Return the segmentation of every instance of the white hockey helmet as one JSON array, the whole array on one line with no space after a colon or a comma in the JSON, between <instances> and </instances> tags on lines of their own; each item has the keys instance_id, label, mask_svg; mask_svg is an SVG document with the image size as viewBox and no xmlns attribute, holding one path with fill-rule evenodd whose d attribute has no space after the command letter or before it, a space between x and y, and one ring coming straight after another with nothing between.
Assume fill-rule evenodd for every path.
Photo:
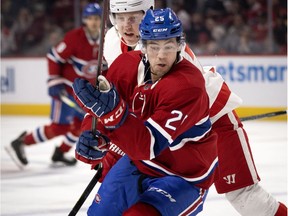
<instances>
[{"instance_id":1,"label":"white hockey helmet","mask_svg":"<svg viewBox=\"0 0 288 216\"><path fill-rule=\"evenodd\" d=\"M144 13L149 9L152 7L153 9L154 7L154 0L110 0L110 20L113 25L115 25L114 17L113 14L116 13L123 13L130 12L143 11Z\"/></svg>"},{"instance_id":2,"label":"white hockey helmet","mask_svg":"<svg viewBox=\"0 0 288 216\"><path fill-rule=\"evenodd\" d=\"M143 11L145 12L152 7L154 8L154 0L110 0L110 12L113 13L123 13L128 12Z\"/></svg>"}]
</instances>

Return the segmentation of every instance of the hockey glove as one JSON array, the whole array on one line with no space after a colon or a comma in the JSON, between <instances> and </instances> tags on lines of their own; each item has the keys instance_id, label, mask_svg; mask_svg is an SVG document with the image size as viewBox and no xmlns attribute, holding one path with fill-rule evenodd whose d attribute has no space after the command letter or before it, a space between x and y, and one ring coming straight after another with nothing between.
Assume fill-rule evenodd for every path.
<instances>
[{"instance_id":1,"label":"hockey glove","mask_svg":"<svg viewBox=\"0 0 288 216\"><path fill-rule=\"evenodd\" d=\"M61 94L67 95L67 93L65 89L65 84L63 83L63 79L60 77L52 77L54 78L49 78L48 81L48 92L49 96L56 98L58 98L59 99Z\"/></svg>"},{"instance_id":2,"label":"hockey glove","mask_svg":"<svg viewBox=\"0 0 288 216\"><path fill-rule=\"evenodd\" d=\"M109 143L109 139L98 131L97 130L95 135L90 131L83 131L79 138L77 144L76 142L75 158L85 163L92 164L98 164L105 155L108 149Z\"/></svg>"},{"instance_id":3,"label":"hockey glove","mask_svg":"<svg viewBox=\"0 0 288 216\"><path fill-rule=\"evenodd\" d=\"M118 147L115 144L111 143L109 147L109 150L105 156L101 161L103 166L101 178L99 180L100 183L102 183L107 174L110 170L117 162L121 157L125 155L125 153Z\"/></svg>"},{"instance_id":4,"label":"hockey glove","mask_svg":"<svg viewBox=\"0 0 288 216\"><path fill-rule=\"evenodd\" d=\"M116 89L113 85L109 83L105 77L100 75L98 78L98 89L93 86L86 80L80 78L76 78L72 86L74 93L76 102L87 112L99 118L103 125L108 129L114 129L120 127L124 122L127 116L128 112L128 107L125 101L121 98Z\"/></svg>"}]
</instances>

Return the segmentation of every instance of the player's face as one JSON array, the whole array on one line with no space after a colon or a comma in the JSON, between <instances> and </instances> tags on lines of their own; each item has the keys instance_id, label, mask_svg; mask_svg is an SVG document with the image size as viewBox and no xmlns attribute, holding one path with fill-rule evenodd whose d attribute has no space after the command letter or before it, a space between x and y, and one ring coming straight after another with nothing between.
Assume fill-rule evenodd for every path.
<instances>
[{"instance_id":1,"label":"player's face","mask_svg":"<svg viewBox=\"0 0 288 216\"><path fill-rule=\"evenodd\" d=\"M84 22L88 30L91 34L95 34L99 33L99 32L101 25L101 17L97 15L91 15L93 16L89 16L84 19Z\"/></svg>"},{"instance_id":2,"label":"player's face","mask_svg":"<svg viewBox=\"0 0 288 216\"><path fill-rule=\"evenodd\" d=\"M151 75L153 83L154 82L156 81L166 74L171 68L175 62L177 57L177 53L179 49L179 45L176 40L176 38L170 38L172 39L162 40L148 40L147 42L146 49L147 55L150 65Z\"/></svg>"},{"instance_id":3,"label":"player's face","mask_svg":"<svg viewBox=\"0 0 288 216\"><path fill-rule=\"evenodd\" d=\"M135 46L139 40L139 25L144 15L142 11L140 11L138 12L118 13L115 14L115 20L119 33L123 38L127 44L131 46Z\"/></svg>"}]
</instances>

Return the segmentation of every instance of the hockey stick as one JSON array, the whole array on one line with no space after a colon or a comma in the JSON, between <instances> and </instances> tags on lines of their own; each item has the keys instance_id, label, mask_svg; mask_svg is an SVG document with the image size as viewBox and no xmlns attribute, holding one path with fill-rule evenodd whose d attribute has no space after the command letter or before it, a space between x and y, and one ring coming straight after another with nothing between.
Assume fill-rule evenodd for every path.
<instances>
[{"instance_id":1,"label":"hockey stick","mask_svg":"<svg viewBox=\"0 0 288 216\"><path fill-rule=\"evenodd\" d=\"M75 109L76 111L80 113L85 114L85 113L78 105L65 95L64 94L60 94L60 98L62 102L63 102L67 105Z\"/></svg>"},{"instance_id":2,"label":"hockey stick","mask_svg":"<svg viewBox=\"0 0 288 216\"><path fill-rule=\"evenodd\" d=\"M100 162L98 170L87 186L86 188L79 199L74 206L70 212L68 216L75 216L78 212L85 201L94 187L101 177L102 171L102 165Z\"/></svg>"},{"instance_id":3,"label":"hockey stick","mask_svg":"<svg viewBox=\"0 0 288 216\"><path fill-rule=\"evenodd\" d=\"M104 45L104 39L106 24L108 16L108 12L109 8L108 9L109 4L109 0L103 0L103 13L101 19L101 26L99 43L98 58L98 64L96 78L96 87L97 85L97 77L101 74L102 68L103 49ZM75 205L71 211L68 216L75 216L89 195L99 180L101 176L102 172L102 165L100 162L99 167L97 172L89 183L88 185ZM97 120L96 118L93 118L92 123L92 131L95 135L96 130Z\"/></svg>"},{"instance_id":4,"label":"hockey stick","mask_svg":"<svg viewBox=\"0 0 288 216\"><path fill-rule=\"evenodd\" d=\"M284 111L279 111L273 112L262 114L252 116L244 117L240 118L241 121L254 120L265 118L278 116L279 115L283 115L287 114L287 110L282 110Z\"/></svg>"},{"instance_id":5,"label":"hockey stick","mask_svg":"<svg viewBox=\"0 0 288 216\"><path fill-rule=\"evenodd\" d=\"M100 37L98 53L98 64L96 78L95 84L97 87L97 77L101 74L102 70L102 62L103 56L104 40L105 30L108 17L108 13L109 7L108 9L109 1L110 0L103 0L103 14L101 20L101 24ZM92 131L95 135L96 131L97 119L94 117L92 120Z\"/></svg>"}]
</instances>

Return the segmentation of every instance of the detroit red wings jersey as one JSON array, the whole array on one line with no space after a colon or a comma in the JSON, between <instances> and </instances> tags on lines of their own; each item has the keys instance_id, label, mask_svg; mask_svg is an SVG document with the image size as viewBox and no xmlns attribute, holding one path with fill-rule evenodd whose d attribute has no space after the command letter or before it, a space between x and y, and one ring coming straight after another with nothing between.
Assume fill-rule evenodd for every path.
<instances>
[{"instance_id":1,"label":"detroit red wings jersey","mask_svg":"<svg viewBox=\"0 0 288 216\"><path fill-rule=\"evenodd\" d=\"M123 42L124 40L119 34L115 26L114 26L110 28L105 35L104 46L103 53L104 57L107 62L108 66L109 67L112 63L120 54L128 52L129 47Z\"/></svg>"},{"instance_id":2,"label":"detroit red wings jersey","mask_svg":"<svg viewBox=\"0 0 288 216\"><path fill-rule=\"evenodd\" d=\"M186 45L181 51L181 55L197 67L202 73L204 77L206 89L209 97L210 105L210 119L212 123L216 122L219 118L237 108L242 104L242 99L230 90L220 74L216 70L215 66L208 66L202 67L200 63L195 55L190 48Z\"/></svg>"},{"instance_id":3,"label":"detroit red wings jersey","mask_svg":"<svg viewBox=\"0 0 288 216\"><path fill-rule=\"evenodd\" d=\"M155 83L145 79L145 75L150 74L141 59L142 56L140 51L133 51L122 55L114 61L108 72L107 77L116 87L122 97L128 102L131 114L127 118L124 124L119 128L107 134L111 140L125 152L133 161L141 172L152 176L177 175L204 188L208 188L213 182L213 173L218 161L217 157L216 136L211 130L211 124L209 118L209 100L205 88L203 76L200 71L186 60L182 60L173 67L171 71Z\"/></svg>"},{"instance_id":4,"label":"detroit red wings jersey","mask_svg":"<svg viewBox=\"0 0 288 216\"><path fill-rule=\"evenodd\" d=\"M210 104L210 119L212 123L212 124L218 120L220 118L226 114L231 112L242 104L242 99L237 95L233 92L230 89L220 74L216 72L216 68L212 66L207 66L203 67L204 71L203 75L205 80L207 93L208 93Z\"/></svg>"},{"instance_id":5,"label":"detroit red wings jersey","mask_svg":"<svg viewBox=\"0 0 288 216\"><path fill-rule=\"evenodd\" d=\"M90 35L86 32L84 26L73 30L67 33L62 41L56 46L51 48L50 52L47 54L48 62L48 70L50 78L59 76L63 78L63 82L70 87L75 78L80 77L90 80L92 83L96 76L99 42L92 39ZM66 89L71 93L73 88Z\"/></svg>"}]
</instances>

